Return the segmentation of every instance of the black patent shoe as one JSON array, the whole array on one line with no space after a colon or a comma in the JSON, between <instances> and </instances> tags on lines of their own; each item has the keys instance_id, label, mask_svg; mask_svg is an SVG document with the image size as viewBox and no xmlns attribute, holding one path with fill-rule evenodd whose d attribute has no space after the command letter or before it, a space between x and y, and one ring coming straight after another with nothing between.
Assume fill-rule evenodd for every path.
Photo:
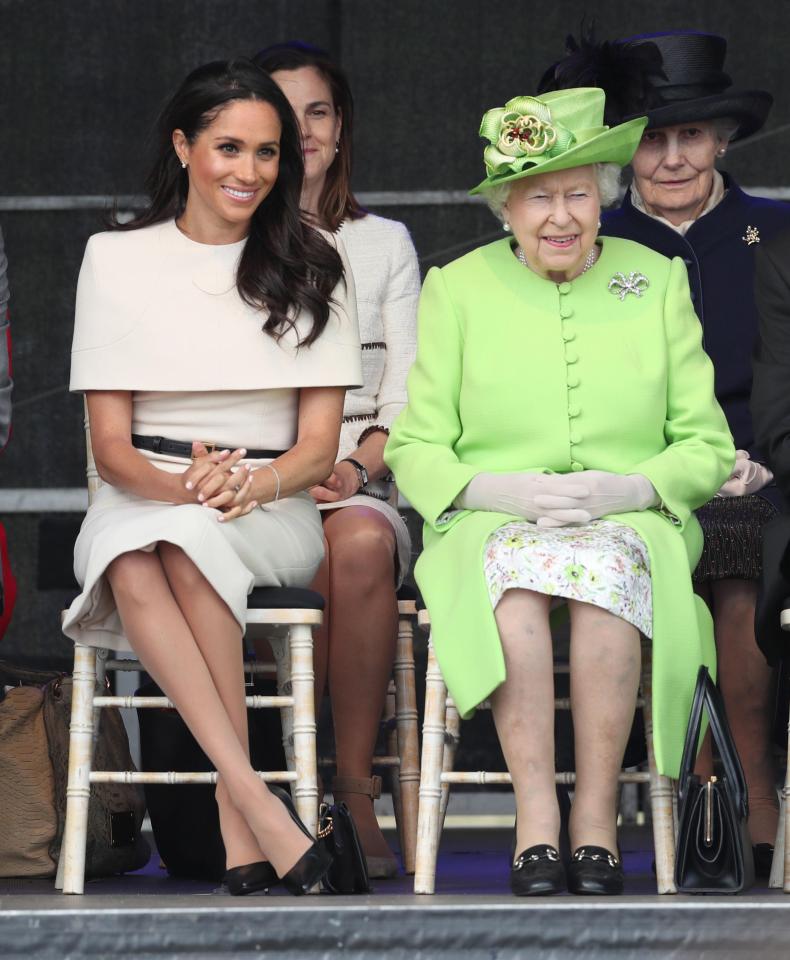
<instances>
[{"instance_id":1,"label":"black patent shoe","mask_svg":"<svg viewBox=\"0 0 790 960\"><path fill-rule=\"evenodd\" d=\"M604 847L587 845L577 848L574 852L567 871L568 889L572 894L589 895L617 895L623 893L624 877L621 860Z\"/></svg>"},{"instance_id":2,"label":"black patent shoe","mask_svg":"<svg viewBox=\"0 0 790 960\"><path fill-rule=\"evenodd\" d=\"M770 878L772 864L774 853L774 846L769 843L758 843L753 846L753 852L756 878L765 880Z\"/></svg>"},{"instance_id":3,"label":"black patent shoe","mask_svg":"<svg viewBox=\"0 0 790 960\"><path fill-rule=\"evenodd\" d=\"M511 868L510 883L512 893L517 896L540 896L561 893L565 888L565 872L559 853L555 847L545 844L538 844L524 850L516 859Z\"/></svg>"},{"instance_id":4,"label":"black patent shoe","mask_svg":"<svg viewBox=\"0 0 790 960\"><path fill-rule=\"evenodd\" d=\"M279 883L279 879L270 861L258 861L252 863L228 869L222 880L231 896L242 896L265 891Z\"/></svg>"},{"instance_id":5,"label":"black patent shoe","mask_svg":"<svg viewBox=\"0 0 790 960\"><path fill-rule=\"evenodd\" d=\"M270 791L280 799L285 806L292 820L307 837L313 841L312 845L299 859L279 880L289 893L296 896L307 894L319 882L329 869L333 861L333 857L322 840L315 840L299 817L289 794L277 786L269 786Z\"/></svg>"}]
</instances>

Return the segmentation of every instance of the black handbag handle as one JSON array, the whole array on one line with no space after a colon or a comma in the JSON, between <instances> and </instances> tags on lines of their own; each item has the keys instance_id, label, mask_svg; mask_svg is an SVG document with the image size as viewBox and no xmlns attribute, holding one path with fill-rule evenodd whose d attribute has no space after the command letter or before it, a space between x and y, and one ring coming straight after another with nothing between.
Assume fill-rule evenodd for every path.
<instances>
[{"instance_id":1,"label":"black handbag handle","mask_svg":"<svg viewBox=\"0 0 790 960\"><path fill-rule=\"evenodd\" d=\"M748 793L742 766L733 741L720 691L713 682L706 666L701 665L698 672L682 757L678 785L678 802L682 803L693 771L702 719L703 708L707 709L711 734L717 745L725 776L733 791L733 800L743 817L748 817Z\"/></svg>"}]
</instances>

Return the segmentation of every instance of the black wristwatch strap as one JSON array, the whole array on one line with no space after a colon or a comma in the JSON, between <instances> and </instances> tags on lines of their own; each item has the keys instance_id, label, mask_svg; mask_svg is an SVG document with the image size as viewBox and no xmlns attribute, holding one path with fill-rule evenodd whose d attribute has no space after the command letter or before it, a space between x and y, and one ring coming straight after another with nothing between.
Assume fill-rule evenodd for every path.
<instances>
[{"instance_id":1,"label":"black wristwatch strap","mask_svg":"<svg viewBox=\"0 0 790 960\"><path fill-rule=\"evenodd\" d=\"M368 474L366 469L363 464L351 457L345 457L342 462L349 462L356 470L360 484L360 490L367 486L368 480Z\"/></svg>"}]
</instances>

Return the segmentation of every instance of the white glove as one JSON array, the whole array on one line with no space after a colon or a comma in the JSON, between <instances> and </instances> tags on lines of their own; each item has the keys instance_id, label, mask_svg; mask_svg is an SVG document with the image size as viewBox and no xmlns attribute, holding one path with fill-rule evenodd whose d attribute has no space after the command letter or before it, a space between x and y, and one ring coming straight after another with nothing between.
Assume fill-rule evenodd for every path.
<instances>
[{"instance_id":1,"label":"white glove","mask_svg":"<svg viewBox=\"0 0 790 960\"><path fill-rule=\"evenodd\" d=\"M737 450L734 468L729 478L717 492L716 496L723 497L734 497L755 494L773 480L773 473L761 463L751 460L748 452L743 450Z\"/></svg>"},{"instance_id":2,"label":"white glove","mask_svg":"<svg viewBox=\"0 0 790 960\"><path fill-rule=\"evenodd\" d=\"M496 474L484 472L475 476L455 498L455 505L461 509L489 511L517 515L535 523L546 513L535 504L540 495L549 496L563 492L565 497L584 496L587 487L572 482L576 476L522 472Z\"/></svg>"},{"instance_id":3,"label":"white glove","mask_svg":"<svg viewBox=\"0 0 790 960\"><path fill-rule=\"evenodd\" d=\"M645 510L658 503L659 498L651 482L641 474L622 475L599 470L590 470L558 476L560 483L550 493L537 495L535 504L539 512L538 527L557 527L572 524L584 524L605 515Z\"/></svg>"}]
</instances>

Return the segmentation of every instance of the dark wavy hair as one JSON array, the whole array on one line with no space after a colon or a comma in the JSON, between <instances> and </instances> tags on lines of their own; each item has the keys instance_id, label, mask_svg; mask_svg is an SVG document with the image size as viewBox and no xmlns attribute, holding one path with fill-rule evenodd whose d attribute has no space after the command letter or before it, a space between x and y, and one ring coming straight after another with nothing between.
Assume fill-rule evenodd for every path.
<instances>
[{"instance_id":1,"label":"dark wavy hair","mask_svg":"<svg viewBox=\"0 0 790 960\"><path fill-rule=\"evenodd\" d=\"M246 304L269 311L262 330L279 340L292 327L303 310L312 315L312 327L301 343L308 346L320 336L328 321L332 292L343 277L343 263L337 251L315 228L304 222L300 212L300 197L304 170L299 127L290 105L276 84L248 59L209 62L190 73L161 112L156 128L155 161L145 183L150 197L148 206L130 222L120 223L116 217L110 225L115 230L134 230L179 217L185 210L189 187L187 171L182 168L172 144L173 130L181 129L191 144L211 124L228 104L236 101L253 100L270 104L277 112L281 126L279 172L275 185L253 214L248 235L237 270L236 286Z\"/></svg>"},{"instance_id":2,"label":"dark wavy hair","mask_svg":"<svg viewBox=\"0 0 790 960\"><path fill-rule=\"evenodd\" d=\"M320 73L329 86L336 113L341 115L342 121L337 154L327 173L326 180L319 201L319 222L334 233L345 219L355 220L363 218L367 212L357 201L351 189L353 122L353 99L349 83L345 74L324 50L298 41L292 41L264 48L253 57L253 62L268 74L281 70L289 71L311 66Z\"/></svg>"}]
</instances>

